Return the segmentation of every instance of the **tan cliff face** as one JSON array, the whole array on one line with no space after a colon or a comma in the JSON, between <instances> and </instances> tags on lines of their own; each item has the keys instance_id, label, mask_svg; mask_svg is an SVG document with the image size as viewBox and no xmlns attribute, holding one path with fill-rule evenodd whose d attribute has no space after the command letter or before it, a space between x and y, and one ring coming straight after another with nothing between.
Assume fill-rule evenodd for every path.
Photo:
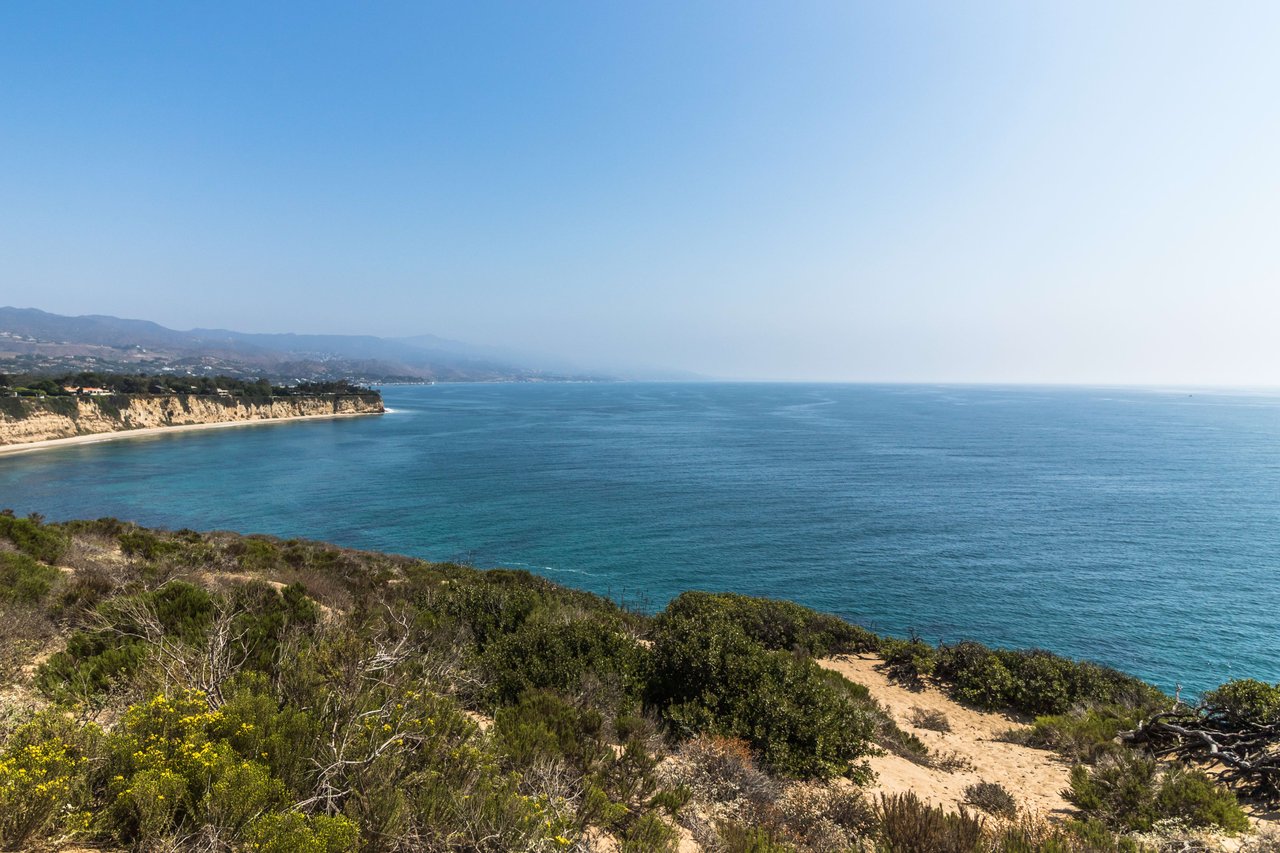
<instances>
[{"instance_id":1,"label":"tan cliff face","mask_svg":"<svg viewBox=\"0 0 1280 853\"><path fill-rule=\"evenodd\" d=\"M382 413L384 409L380 396L348 394L311 397L280 397L262 401L247 401L236 398L184 395L90 397L8 400L19 405L0 412L0 446L135 429L202 424L258 421L285 418ZM20 407L25 416L17 417L11 411Z\"/></svg>"}]
</instances>

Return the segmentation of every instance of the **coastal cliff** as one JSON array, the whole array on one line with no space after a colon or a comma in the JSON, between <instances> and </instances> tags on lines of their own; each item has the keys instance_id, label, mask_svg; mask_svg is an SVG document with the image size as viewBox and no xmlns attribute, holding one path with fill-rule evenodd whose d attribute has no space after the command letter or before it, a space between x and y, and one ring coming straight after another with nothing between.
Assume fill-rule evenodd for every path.
<instances>
[{"instance_id":1,"label":"coastal cliff","mask_svg":"<svg viewBox=\"0 0 1280 853\"><path fill-rule=\"evenodd\" d=\"M236 422L249 422L289 418L382 413L384 408L381 396L375 392L355 394L334 394L253 399L211 395L122 395L28 398L10 397L0 401L0 446L140 429Z\"/></svg>"}]
</instances>

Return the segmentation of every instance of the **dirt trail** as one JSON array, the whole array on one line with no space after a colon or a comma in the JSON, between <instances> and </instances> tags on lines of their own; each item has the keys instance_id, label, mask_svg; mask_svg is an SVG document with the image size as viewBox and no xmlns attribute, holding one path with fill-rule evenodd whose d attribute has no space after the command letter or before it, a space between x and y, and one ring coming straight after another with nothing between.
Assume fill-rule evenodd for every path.
<instances>
[{"instance_id":1,"label":"dirt trail","mask_svg":"<svg viewBox=\"0 0 1280 853\"><path fill-rule=\"evenodd\" d=\"M931 685L916 691L893 682L878 668L883 662L878 656L864 655L819 660L821 666L836 671L869 689L873 698L886 708L901 728L918 736L934 754L954 754L965 760L969 767L951 773L925 767L893 754L874 758L869 761L878 778L871 790L892 793L912 791L929 802L951 809L961 806L966 786L982 781L1001 782L1013 795L1021 808L1051 818L1067 816L1074 810L1060 793L1068 785L1069 767L1053 753L1007 742L1004 737L1011 729L1028 728L1026 723L998 713L982 713L959 704ZM911 724L912 708L945 713L952 731L943 733L918 727Z\"/></svg>"}]
</instances>

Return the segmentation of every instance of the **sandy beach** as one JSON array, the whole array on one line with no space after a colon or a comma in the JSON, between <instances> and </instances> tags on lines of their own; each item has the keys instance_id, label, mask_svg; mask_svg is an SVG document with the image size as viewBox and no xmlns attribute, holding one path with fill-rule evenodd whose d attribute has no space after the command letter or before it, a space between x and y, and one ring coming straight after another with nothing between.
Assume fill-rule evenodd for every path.
<instances>
[{"instance_id":1,"label":"sandy beach","mask_svg":"<svg viewBox=\"0 0 1280 853\"><path fill-rule=\"evenodd\" d=\"M359 417L381 414L381 412L356 412L352 413L333 413L198 424L190 424L95 433L64 438L0 445L0 456L71 446L99 443L124 439L143 438L184 432L209 430L327 419Z\"/></svg>"}]
</instances>

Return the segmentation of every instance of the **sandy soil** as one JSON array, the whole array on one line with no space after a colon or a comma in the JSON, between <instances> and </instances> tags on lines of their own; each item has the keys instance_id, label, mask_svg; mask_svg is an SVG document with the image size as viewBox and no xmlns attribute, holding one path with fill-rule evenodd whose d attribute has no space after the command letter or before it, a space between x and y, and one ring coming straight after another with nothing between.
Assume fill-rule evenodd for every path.
<instances>
[{"instance_id":1,"label":"sandy soil","mask_svg":"<svg viewBox=\"0 0 1280 853\"><path fill-rule=\"evenodd\" d=\"M122 439L152 437L163 434L282 423L295 421L357 417L378 414L378 412L356 412L274 418L201 424L194 424L125 430L14 444L0 445L0 456L74 445L91 444Z\"/></svg>"},{"instance_id":2,"label":"sandy soil","mask_svg":"<svg viewBox=\"0 0 1280 853\"><path fill-rule=\"evenodd\" d=\"M917 735L935 753L952 753L964 759L969 768L950 773L924 767L898 756L888 755L870 759L878 778L872 790L893 793L913 791L923 799L951 810L961 806L966 786L981 781L999 782L1006 787L1026 810L1052 818L1072 814L1072 807L1059 793L1068 785L1069 767L1053 753L1007 742L1004 737L1009 730L1028 727L1024 721L999 714L975 711L957 703L931 685L915 691L892 682L877 668L882 662L879 657L868 655L819 660L821 665L867 687L903 729ZM913 726L910 721L913 707L945 713L952 731L941 733Z\"/></svg>"}]
</instances>

